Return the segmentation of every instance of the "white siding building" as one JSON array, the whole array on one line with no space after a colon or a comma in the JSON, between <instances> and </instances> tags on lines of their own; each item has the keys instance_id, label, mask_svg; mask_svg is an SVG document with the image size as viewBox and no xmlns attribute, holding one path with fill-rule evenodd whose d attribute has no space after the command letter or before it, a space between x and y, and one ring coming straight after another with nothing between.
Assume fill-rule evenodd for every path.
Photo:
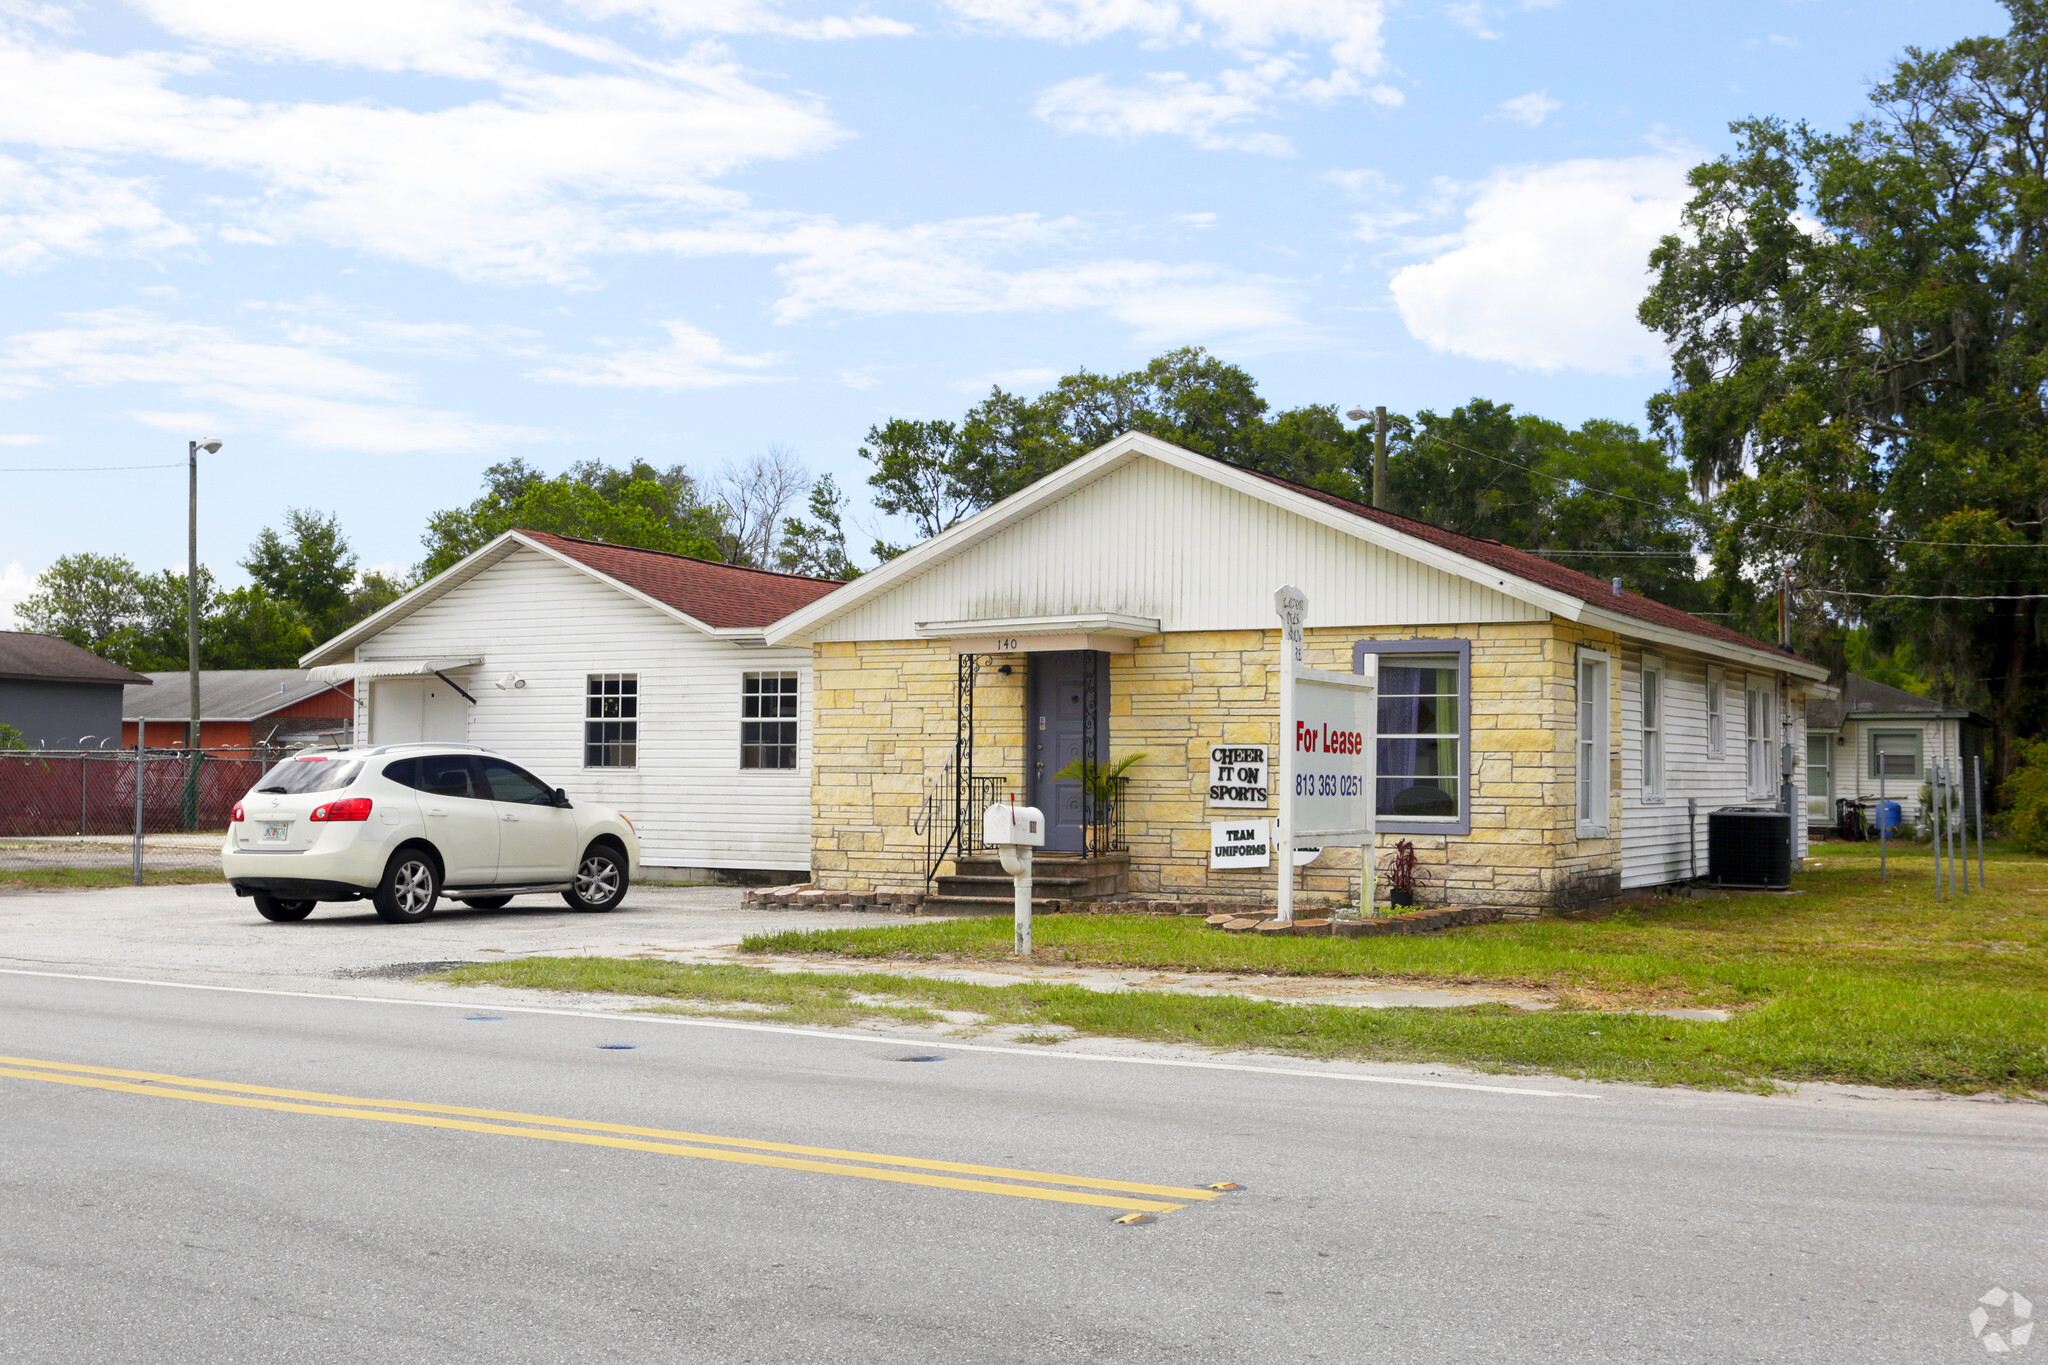
<instances>
[{"instance_id":1,"label":"white siding building","mask_svg":"<svg viewBox=\"0 0 2048 1365\"><path fill-rule=\"evenodd\" d=\"M1989 753L1990 724L1984 717L1851 673L1837 698L1810 703L1805 718L1807 821L1815 829L1834 825L1836 799L1898 801L1903 821L1910 827L1922 819L1921 789L1929 782L1932 765L1946 763L1961 778L1971 818L1976 818L1972 771Z\"/></svg>"},{"instance_id":2,"label":"white siding building","mask_svg":"<svg viewBox=\"0 0 2048 1365\"><path fill-rule=\"evenodd\" d=\"M804 872L809 866L810 652L765 645L766 625L831 591L837 584L540 533L513 531L499 538L302 660L320 677L357 679L355 732L366 744L442 739L492 747L569 793L619 808L635 821L644 865L657 875L710 872Z\"/></svg>"}]
</instances>

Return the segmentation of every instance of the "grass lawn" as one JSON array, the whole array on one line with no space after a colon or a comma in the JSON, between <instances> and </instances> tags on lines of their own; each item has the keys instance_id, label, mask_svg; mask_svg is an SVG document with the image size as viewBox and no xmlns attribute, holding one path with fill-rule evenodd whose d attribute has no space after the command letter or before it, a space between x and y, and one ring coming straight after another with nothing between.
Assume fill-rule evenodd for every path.
<instances>
[{"instance_id":1,"label":"grass lawn","mask_svg":"<svg viewBox=\"0 0 2048 1365\"><path fill-rule=\"evenodd\" d=\"M0 890L47 890L84 889L133 885L132 870L127 867L90 868L51 867L26 869L0 869ZM224 882L223 875L217 861L214 866L176 869L144 869L143 885L175 885Z\"/></svg>"},{"instance_id":2,"label":"grass lawn","mask_svg":"<svg viewBox=\"0 0 2048 1365\"><path fill-rule=\"evenodd\" d=\"M646 960L526 959L459 970L446 980L671 996L681 1009L724 1009L753 1000L772 1017L823 1023L951 1009L1078 1033L1349 1058L1446 1062L1495 1071L1533 1071L1655 1083L1758 1088L1801 1079L2048 1096L2048 861L1996 849L1989 858L1990 889L1936 904L1927 852L1895 849L1890 885L1880 887L1875 846L1820 845L1796 895L1724 894L1701 900L1646 899L1598 921L1551 920L1484 926L1413 938L1265 940L1210 931L1194 920L1141 916L1049 916L1035 923L1040 960L1109 966L1530 985L1556 992L1564 1008L1531 1014L1504 1007L1370 1010L1140 993L1105 995L1065 986L978 987L890 975L890 960L970 960L1007 954L1009 922L988 919L753 936L746 950L868 959L877 970L862 976L751 973L745 967L686 967ZM1656 1005L1711 1005L1738 1009L1729 1023L1701 1023L1605 1011Z\"/></svg>"}]
</instances>

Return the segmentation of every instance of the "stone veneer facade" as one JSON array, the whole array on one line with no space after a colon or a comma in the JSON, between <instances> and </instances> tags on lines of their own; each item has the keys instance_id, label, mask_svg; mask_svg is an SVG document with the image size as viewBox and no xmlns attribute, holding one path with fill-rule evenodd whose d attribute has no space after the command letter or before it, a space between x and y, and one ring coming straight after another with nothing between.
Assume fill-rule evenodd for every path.
<instances>
[{"instance_id":1,"label":"stone veneer facade","mask_svg":"<svg viewBox=\"0 0 2048 1365\"><path fill-rule=\"evenodd\" d=\"M1555 621L1414 628L1320 628L1307 631L1308 666L1349 672L1354 644L1363 639L1465 638L1471 648L1470 834L1379 836L1381 857L1407 837L1441 886L1431 900L1539 908L1571 895L1581 878L1610 893L1618 872L1621 801L1619 759L1611 758L1609 837L1579 839L1575 807L1575 648L1582 643L1620 656L1617 637ZM1143 753L1126 794L1132 895L1153 898L1271 900L1273 870L1209 870L1209 822L1245 812L1212 811L1205 802L1211 744L1277 744L1276 631L1174 633L1138 640L1134 654L1110 656L1107 731L1109 756ZM813 877L824 890L907 893L924 889L926 841L915 825L928 788L953 755L957 661L946 641L823 643L816 647L812 721ZM1023 687L1028 654L981 656L976 678L974 773L1022 781L1024 757ZM1304 907L1355 901L1358 850L1333 848L1302 873L1298 895ZM1621 734L1619 687L1610 688L1611 733Z\"/></svg>"}]
</instances>

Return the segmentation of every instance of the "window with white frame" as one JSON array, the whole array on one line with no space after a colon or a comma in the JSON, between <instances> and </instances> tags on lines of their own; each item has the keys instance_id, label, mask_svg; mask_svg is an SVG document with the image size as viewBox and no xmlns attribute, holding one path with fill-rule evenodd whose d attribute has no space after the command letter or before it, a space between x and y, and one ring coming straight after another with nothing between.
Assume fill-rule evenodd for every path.
<instances>
[{"instance_id":1,"label":"window with white frame","mask_svg":"<svg viewBox=\"0 0 2048 1365\"><path fill-rule=\"evenodd\" d=\"M1401 820L1457 819L1463 808L1461 746L1462 691L1458 656L1386 655L1379 660L1377 812Z\"/></svg>"},{"instance_id":2,"label":"window with white frame","mask_svg":"<svg viewBox=\"0 0 2048 1365\"><path fill-rule=\"evenodd\" d=\"M797 765L798 674L794 672L750 672L743 674L740 765L742 769L794 769Z\"/></svg>"},{"instance_id":3,"label":"window with white frame","mask_svg":"<svg viewBox=\"0 0 2048 1365\"><path fill-rule=\"evenodd\" d=\"M1724 706L1725 682L1723 670L1717 667L1707 669L1707 678L1705 691L1707 752L1709 758L1722 758L1725 754L1725 728Z\"/></svg>"},{"instance_id":4,"label":"window with white frame","mask_svg":"<svg viewBox=\"0 0 2048 1365\"><path fill-rule=\"evenodd\" d=\"M1584 650L1579 656L1577 684L1577 818L1580 837L1604 837L1608 827L1609 773L1609 661L1606 655Z\"/></svg>"},{"instance_id":5,"label":"window with white frame","mask_svg":"<svg viewBox=\"0 0 2048 1365\"><path fill-rule=\"evenodd\" d=\"M1749 794L1756 798L1775 794L1777 782L1777 767L1773 757L1774 694L1767 682L1760 684L1753 682L1745 688L1747 783Z\"/></svg>"},{"instance_id":6,"label":"window with white frame","mask_svg":"<svg viewBox=\"0 0 2048 1365\"><path fill-rule=\"evenodd\" d=\"M612 673L587 675L585 734L585 767L637 767L637 674Z\"/></svg>"},{"instance_id":7,"label":"window with white frame","mask_svg":"<svg viewBox=\"0 0 2048 1365\"><path fill-rule=\"evenodd\" d=\"M1639 724L1642 800L1659 802L1664 796L1664 736L1663 732L1664 666L1660 660L1644 657L1641 671Z\"/></svg>"}]
</instances>

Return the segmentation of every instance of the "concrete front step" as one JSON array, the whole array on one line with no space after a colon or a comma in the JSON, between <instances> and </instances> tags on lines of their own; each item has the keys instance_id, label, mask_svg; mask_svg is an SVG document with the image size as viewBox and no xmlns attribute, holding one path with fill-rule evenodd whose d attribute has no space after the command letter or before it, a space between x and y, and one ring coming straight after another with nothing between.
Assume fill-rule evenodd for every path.
<instances>
[{"instance_id":1,"label":"concrete front step","mask_svg":"<svg viewBox=\"0 0 2048 1365\"><path fill-rule=\"evenodd\" d=\"M1007 876L961 875L944 875L935 879L935 893L941 896L983 899L988 898L1010 898L1014 882ZM1093 900L1092 882L1088 878L1070 877L1047 877L1033 873L1033 899Z\"/></svg>"},{"instance_id":2,"label":"concrete front step","mask_svg":"<svg viewBox=\"0 0 2048 1365\"><path fill-rule=\"evenodd\" d=\"M1096 856L1037 853L1033 861L1034 894L1044 887L1050 898L1081 900L1103 899L1123 894L1128 888L1129 855L1123 854ZM1011 884L997 857L971 856L957 859L953 876L937 878L942 889L949 882L958 882L958 890L970 897L1007 893Z\"/></svg>"}]
</instances>

